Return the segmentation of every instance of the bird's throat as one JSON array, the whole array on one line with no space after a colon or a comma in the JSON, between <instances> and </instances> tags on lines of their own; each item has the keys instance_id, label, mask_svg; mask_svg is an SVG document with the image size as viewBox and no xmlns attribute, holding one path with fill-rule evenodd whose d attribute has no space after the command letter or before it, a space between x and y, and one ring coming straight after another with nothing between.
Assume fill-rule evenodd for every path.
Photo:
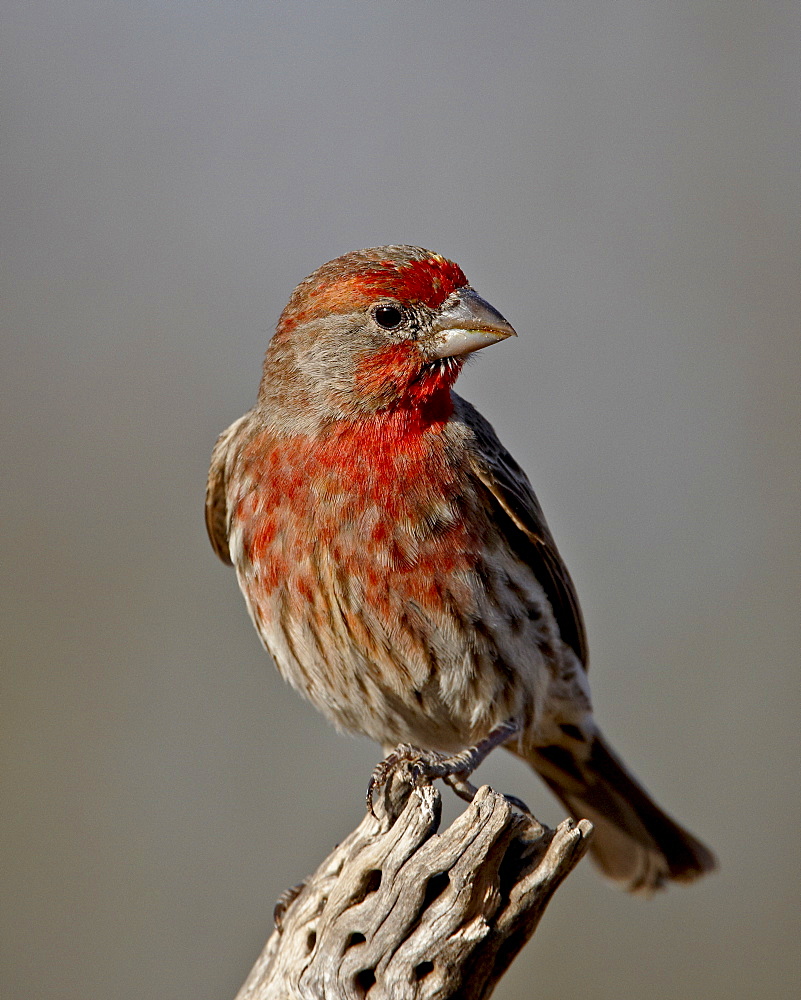
<instances>
[{"instance_id":1,"label":"bird's throat","mask_svg":"<svg viewBox=\"0 0 801 1000\"><path fill-rule=\"evenodd\" d=\"M365 409L371 410L373 415L390 422L405 423L411 428L422 430L434 423L448 419L452 411L451 389L462 368L462 359L446 358L423 363L418 347L412 342L392 345L361 360L356 370L355 379L358 399L362 405L354 408L359 420L363 420Z\"/></svg>"}]
</instances>

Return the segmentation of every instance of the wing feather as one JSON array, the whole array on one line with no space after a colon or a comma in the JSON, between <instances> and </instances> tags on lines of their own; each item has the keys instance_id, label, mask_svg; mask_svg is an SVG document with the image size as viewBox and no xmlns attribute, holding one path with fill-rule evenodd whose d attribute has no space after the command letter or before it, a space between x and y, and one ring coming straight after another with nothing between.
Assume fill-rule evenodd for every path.
<instances>
[{"instance_id":1,"label":"wing feather","mask_svg":"<svg viewBox=\"0 0 801 1000\"><path fill-rule=\"evenodd\" d=\"M537 498L525 473L501 443L490 423L470 404L456 396L458 415L473 434L474 446L471 450L472 471L487 492L499 526L506 533L509 544L522 560L526 562L545 591L552 608L563 641L573 649L586 669L589 657L585 626L574 584L560 555Z\"/></svg>"},{"instance_id":2,"label":"wing feather","mask_svg":"<svg viewBox=\"0 0 801 1000\"><path fill-rule=\"evenodd\" d=\"M251 423L251 413L247 413L224 431L216 441L212 454L206 489L205 508L205 522L211 544L217 556L228 565L232 564L228 545L229 515L227 500L227 487L233 465L242 445L250 437Z\"/></svg>"}]
</instances>

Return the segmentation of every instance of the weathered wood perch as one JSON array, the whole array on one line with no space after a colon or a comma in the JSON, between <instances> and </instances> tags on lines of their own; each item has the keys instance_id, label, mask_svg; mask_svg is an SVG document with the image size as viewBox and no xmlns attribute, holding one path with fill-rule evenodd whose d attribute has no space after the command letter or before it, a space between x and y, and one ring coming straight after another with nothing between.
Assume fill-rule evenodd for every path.
<instances>
[{"instance_id":1,"label":"weathered wood perch","mask_svg":"<svg viewBox=\"0 0 801 1000\"><path fill-rule=\"evenodd\" d=\"M586 851L592 830L590 822L566 820L555 830L547 829L487 786L480 788L465 812L440 834L441 796L431 784L411 785L395 779L379 798L375 817L369 815L328 857L287 906L236 1000L434 1000L481 1000L489 996L521 947L531 937L553 893Z\"/></svg>"}]
</instances>

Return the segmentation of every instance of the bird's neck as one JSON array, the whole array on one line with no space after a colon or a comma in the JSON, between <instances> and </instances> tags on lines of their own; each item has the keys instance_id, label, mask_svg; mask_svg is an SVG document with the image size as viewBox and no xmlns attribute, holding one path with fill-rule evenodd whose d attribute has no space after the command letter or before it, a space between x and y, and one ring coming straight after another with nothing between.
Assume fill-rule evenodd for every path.
<instances>
[{"instance_id":1,"label":"bird's neck","mask_svg":"<svg viewBox=\"0 0 801 1000\"><path fill-rule=\"evenodd\" d=\"M383 410L359 421L346 421L338 422L330 427L326 436L331 447L361 464L374 461L383 464L391 464L396 457L422 454L437 446L453 410L453 404L449 394L447 399L432 400L423 407L394 408Z\"/></svg>"}]
</instances>

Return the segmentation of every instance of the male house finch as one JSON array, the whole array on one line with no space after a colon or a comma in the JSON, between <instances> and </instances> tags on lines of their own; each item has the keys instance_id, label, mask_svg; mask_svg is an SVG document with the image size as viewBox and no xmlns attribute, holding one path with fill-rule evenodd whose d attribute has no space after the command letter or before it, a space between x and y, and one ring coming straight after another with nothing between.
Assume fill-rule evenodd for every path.
<instances>
[{"instance_id":1,"label":"male house finch","mask_svg":"<svg viewBox=\"0 0 801 1000\"><path fill-rule=\"evenodd\" d=\"M213 452L206 497L206 521L212 545L221 560L234 566L253 621L281 674L339 727L368 735L387 748L399 743L454 754L477 744L478 749L457 758L452 770L463 772L499 743L528 761L574 815L594 822L593 856L605 874L632 891L650 891L669 879L690 880L715 867L712 853L664 813L614 756L593 719L587 677L587 643L578 599L529 481L483 416L451 390L467 354L516 334L506 320L471 288L458 265L418 246L387 246L349 253L322 266L294 289L267 350L256 406L220 435Z\"/></svg>"}]
</instances>

